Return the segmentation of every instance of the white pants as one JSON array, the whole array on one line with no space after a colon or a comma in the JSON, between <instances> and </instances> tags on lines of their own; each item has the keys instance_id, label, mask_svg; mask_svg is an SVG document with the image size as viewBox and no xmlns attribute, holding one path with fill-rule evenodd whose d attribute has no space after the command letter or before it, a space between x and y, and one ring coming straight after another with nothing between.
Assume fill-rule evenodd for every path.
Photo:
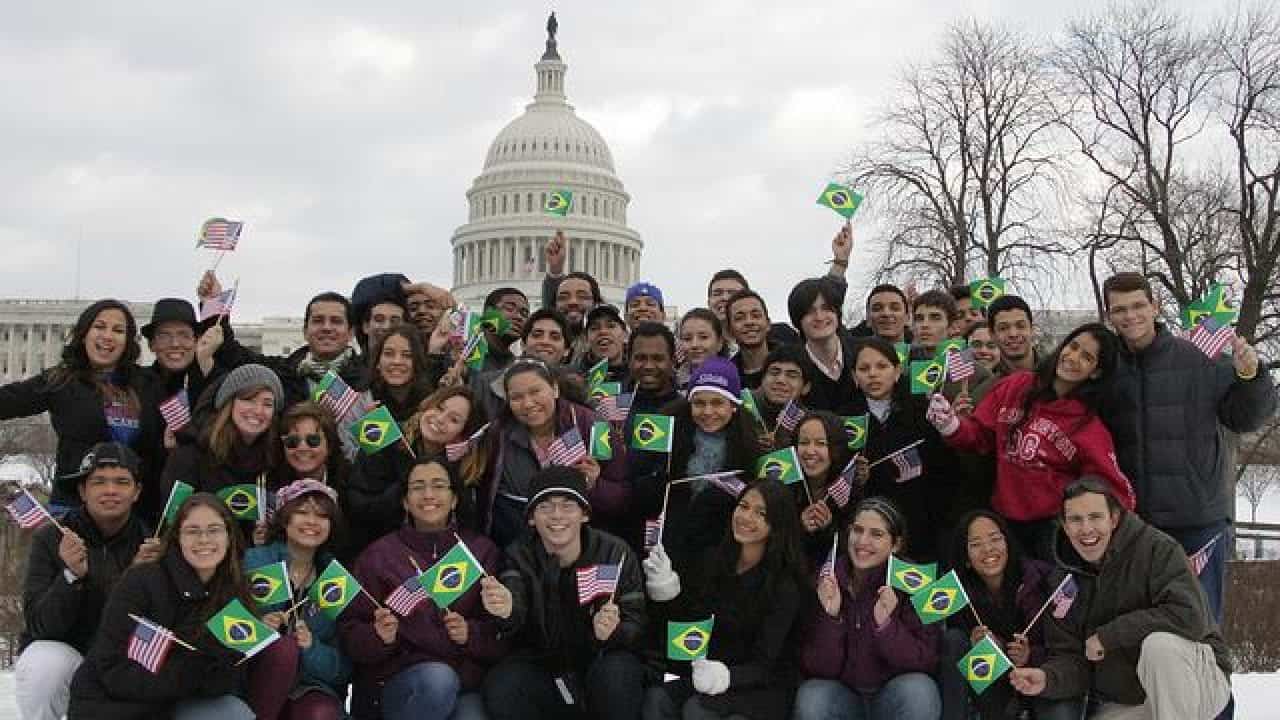
<instances>
[{"instance_id":1,"label":"white pants","mask_svg":"<svg viewBox=\"0 0 1280 720\"><path fill-rule=\"evenodd\" d=\"M24 649L15 664L16 697L20 719L25 720L58 720L64 716L68 707L72 677L82 661L82 656L74 647L58 641L40 640L33 642Z\"/></svg>"},{"instance_id":2,"label":"white pants","mask_svg":"<svg viewBox=\"0 0 1280 720\"><path fill-rule=\"evenodd\" d=\"M1155 632L1143 640L1137 671L1139 680L1147 696L1145 704L1140 706L1106 703L1091 717L1095 720L1211 720L1226 707L1231 694L1227 677L1217 665L1212 648L1208 644L1194 642L1170 633Z\"/></svg>"}]
</instances>

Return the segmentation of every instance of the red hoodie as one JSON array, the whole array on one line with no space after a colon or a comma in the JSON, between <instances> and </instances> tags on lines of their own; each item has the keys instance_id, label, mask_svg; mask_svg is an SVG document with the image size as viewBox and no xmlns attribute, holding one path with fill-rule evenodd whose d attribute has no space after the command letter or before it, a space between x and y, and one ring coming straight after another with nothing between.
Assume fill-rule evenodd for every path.
<instances>
[{"instance_id":1,"label":"red hoodie","mask_svg":"<svg viewBox=\"0 0 1280 720\"><path fill-rule=\"evenodd\" d=\"M1030 409L1030 417L1019 426L1016 442L1010 443L1010 428L1022 415L1022 404L1034 381L1033 372L1023 371L1011 375L993 387L980 402L972 415L960 419L959 429L944 440L956 449L986 454L996 452L997 474L992 501L993 508L1009 519L1022 522L1052 518L1060 512L1064 487L1085 474L1104 478L1125 507L1133 511L1136 499L1131 484L1118 465L1111 436L1098 416L1089 412L1080 400L1069 397L1038 403Z\"/></svg>"}]
</instances>

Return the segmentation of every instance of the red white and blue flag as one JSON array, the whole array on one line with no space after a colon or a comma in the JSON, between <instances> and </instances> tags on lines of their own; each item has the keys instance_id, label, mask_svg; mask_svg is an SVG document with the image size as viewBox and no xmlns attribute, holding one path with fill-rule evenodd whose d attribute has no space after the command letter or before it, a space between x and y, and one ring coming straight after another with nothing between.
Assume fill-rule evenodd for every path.
<instances>
[{"instance_id":1,"label":"red white and blue flag","mask_svg":"<svg viewBox=\"0 0 1280 720\"><path fill-rule=\"evenodd\" d=\"M21 493L6 505L6 509L22 529L31 529L40 526L50 517L47 512L24 488Z\"/></svg>"},{"instance_id":2,"label":"red white and blue flag","mask_svg":"<svg viewBox=\"0 0 1280 720\"><path fill-rule=\"evenodd\" d=\"M1188 564L1193 573L1198 577L1207 565L1212 555L1216 544L1222 535L1222 533L1218 533L1203 546L1188 557Z\"/></svg>"},{"instance_id":3,"label":"red white and blue flag","mask_svg":"<svg viewBox=\"0 0 1280 720\"><path fill-rule=\"evenodd\" d=\"M946 374L949 382L960 382L972 378L976 373L976 365L973 350L968 347L963 350L952 350L947 353L946 360Z\"/></svg>"},{"instance_id":4,"label":"red white and blue flag","mask_svg":"<svg viewBox=\"0 0 1280 720\"><path fill-rule=\"evenodd\" d=\"M425 587L421 584L419 576L415 575L410 577L388 595L385 601L386 606L403 617L407 617L421 604L428 600L429 596Z\"/></svg>"},{"instance_id":5,"label":"red white and blue flag","mask_svg":"<svg viewBox=\"0 0 1280 720\"><path fill-rule=\"evenodd\" d=\"M130 637L127 652L127 658L138 663L151 674L157 673L171 650L175 637L172 631L143 619L137 619L135 627Z\"/></svg>"},{"instance_id":6,"label":"red white and blue flag","mask_svg":"<svg viewBox=\"0 0 1280 720\"><path fill-rule=\"evenodd\" d=\"M579 604L584 605L588 604L598 597L612 595L615 591L619 581L621 564L596 565L580 568L576 571Z\"/></svg>"},{"instance_id":7,"label":"red white and blue flag","mask_svg":"<svg viewBox=\"0 0 1280 720\"><path fill-rule=\"evenodd\" d=\"M1054 618L1060 620L1065 618L1075 600L1078 593L1078 585L1073 575L1069 574L1060 583L1050 599L1053 609L1051 613Z\"/></svg>"},{"instance_id":8,"label":"red white and blue flag","mask_svg":"<svg viewBox=\"0 0 1280 720\"><path fill-rule=\"evenodd\" d=\"M587 456L587 450L577 426L571 428L562 435L554 440L547 448L544 466L573 466Z\"/></svg>"},{"instance_id":9,"label":"red white and blue flag","mask_svg":"<svg viewBox=\"0 0 1280 720\"><path fill-rule=\"evenodd\" d=\"M217 316L229 315L235 302L238 290L238 279L233 286L202 302L200 310L201 320Z\"/></svg>"},{"instance_id":10,"label":"red white and blue flag","mask_svg":"<svg viewBox=\"0 0 1280 720\"><path fill-rule=\"evenodd\" d=\"M454 443L447 444L445 448L446 457L451 462L456 462L468 453L478 445L482 437L489 427L489 423L486 423L465 440Z\"/></svg>"},{"instance_id":11,"label":"red white and blue flag","mask_svg":"<svg viewBox=\"0 0 1280 720\"><path fill-rule=\"evenodd\" d=\"M895 454L892 459L898 470L899 475L898 480L899 483L906 482L921 476L923 471L923 463L921 458L917 449L913 447Z\"/></svg>"},{"instance_id":12,"label":"red white and blue flag","mask_svg":"<svg viewBox=\"0 0 1280 720\"><path fill-rule=\"evenodd\" d=\"M843 508L848 504L852 493L854 479L856 474L856 455L845 467L827 489L827 496L836 502L838 507Z\"/></svg>"},{"instance_id":13,"label":"red white and blue flag","mask_svg":"<svg viewBox=\"0 0 1280 720\"><path fill-rule=\"evenodd\" d=\"M211 218L203 223L197 243L197 247L206 247L223 251L230 251L236 248L243 226L243 222L228 220L224 218Z\"/></svg>"},{"instance_id":14,"label":"red white and blue flag","mask_svg":"<svg viewBox=\"0 0 1280 720\"><path fill-rule=\"evenodd\" d=\"M189 404L188 390L184 389L159 404L158 408L169 430L175 433L191 423L192 419Z\"/></svg>"},{"instance_id":15,"label":"red white and blue flag","mask_svg":"<svg viewBox=\"0 0 1280 720\"><path fill-rule=\"evenodd\" d=\"M325 374L331 375L324 391L318 399L320 404L332 413L336 421L341 422L352 410L359 399L361 395L352 388L336 373L331 370ZM322 385L326 381L321 379Z\"/></svg>"},{"instance_id":16,"label":"red white and blue flag","mask_svg":"<svg viewBox=\"0 0 1280 720\"><path fill-rule=\"evenodd\" d=\"M603 395L595 400L595 410L602 419L608 422L625 422L630 412L630 408L633 398L633 393L614 395Z\"/></svg>"},{"instance_id":17,"label":"red white and blue flag","mask_svg":"<svg viewBox=\"0 0 1280 720\"><path fill-rule=\"evenodd\" d=\"M835 533L833 539L832 546L827 557L819 571L818 578L819 582L824 578L829 577L835 580L836 578L835 566L839 533Z\"/></svg>"},{"instance_id":18,"label":"red white and blue flag","mask_svg":"<svg viewBox=\"0 0 1280 720\"><path fill-rule=\"evenodd\" d=\"M804 408L792 398L787 404L780 413L777 420L777 425L786 429L790 432L794 432L805 414Z\"/></svg>"},{"instance_id":19,"label":"red white and blue flag","mask_svg":"<svg viewBox=\"0 0 1280 720\"><path fill-rule=\"evenodd\" d=\"M664 518L660 517L651 519L646 519L645 526L643 546L646 551L658 545L660 540Z\"/></svg>"},{"instance_id":20,"label":"red white and blue flag","mask_svg":"<svg viewBox=\"0 0 1280 720\"><path fill-rule=\"evenodd\" d=\"M1211 359L1216 359L1231 343L1235 336L1234 328L1230 325L1221 325L1211 316L1205 315L1188 336L1189 341Z\"/></svg>"},{"instance_id":21,"label":"red white and blue flag","mask_svg":"<svg viewBox=\"0 0 1280 720\"><path fill-rule=\"evenodd\" d=\"M690 480L705 480L711 485L735 498L739 495L746 486L746 483L736 477L742 473L742 471L728 471L726 472L714 473L690 478Z\"/></svg>"}]
</instances>

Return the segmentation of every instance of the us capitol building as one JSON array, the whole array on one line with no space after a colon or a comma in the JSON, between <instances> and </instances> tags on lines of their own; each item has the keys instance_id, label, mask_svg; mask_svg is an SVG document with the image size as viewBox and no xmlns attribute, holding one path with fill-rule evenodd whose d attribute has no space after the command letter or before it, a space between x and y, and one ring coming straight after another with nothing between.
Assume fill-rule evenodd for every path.
<instances>
[{"instance_id":1,"label":"us capitol building","mask_svg":"<svg viewBox=\"0 0 1280 720\"><path fill-rule=\"evenodd\" d=\"M566 271L584 271L596 277L605 300L621 307L626 288L638 280L643 243L638 233L626 225L629 196L616 173L609 146L595 128L577 116L565 95L566 66L558 52L556 39L557 23L553 12L547 23L546 49L536 66L537 89L532 103L497 135L489 148L482 171L467 193L469 221L453 234L453 292L458 301L478 309L489 292L501 286L515 286L527 294L534 308L540 304L542 277L545 271L544 245L561 229L568 239ZM571 212L565 217L547 215L543 210L549 192L566 189L573 193Z\"/></svg>"}]
</instances>

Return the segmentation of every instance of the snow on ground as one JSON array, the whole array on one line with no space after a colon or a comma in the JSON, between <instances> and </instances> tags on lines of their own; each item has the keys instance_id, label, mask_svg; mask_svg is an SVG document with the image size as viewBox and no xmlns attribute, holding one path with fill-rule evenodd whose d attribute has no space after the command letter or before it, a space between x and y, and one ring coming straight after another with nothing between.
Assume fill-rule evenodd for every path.
<instances>
[{"instance_id":1,"label":"snow on ground","mask_svg":"<svg viewBox=\"0 0 1280 720\"><path fill-rule=\"evenodd\" d=\"M1236 703L1236 712L1235 717L1239 720L1266 720L1280 716L1280 678L1280 673L1261 674L1260 673L1234 675L1232 680Z\"/></svg>"},{"instance_id":2,"label":"snow on ground","mask_svg":"<svg viewBox=\"0 0 1280 720\"><path fill-rule=\"evenodd\" d=\"M16 700L14 680L14 675L12 671L0 672L0 720L19 720L19 716L16 704Z\"/></svg>"}]
</instances>

